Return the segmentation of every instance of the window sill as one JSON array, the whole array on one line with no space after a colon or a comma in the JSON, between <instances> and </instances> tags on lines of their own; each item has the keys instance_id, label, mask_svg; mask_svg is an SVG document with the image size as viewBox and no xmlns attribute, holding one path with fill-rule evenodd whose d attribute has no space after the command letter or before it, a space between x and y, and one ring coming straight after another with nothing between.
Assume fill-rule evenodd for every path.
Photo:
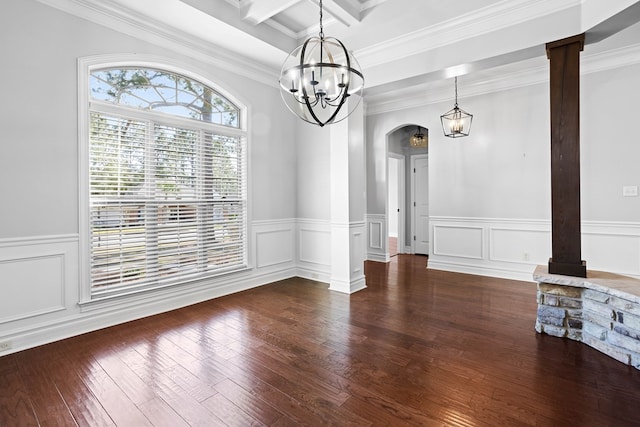
<instances>
[{"instance_id":1,"label":"window sill","mask_svg":"<svg viewBox=\"0 0 640 427\"><path fill-rule=\"evenodd\" d=\"M82 301L78 303L81 312L108 311L115 309L119 310L136 307L142 304L148 305L187 296L205 292L231 285L241 279L245 278L252 269L248 265L209 276L171 283L135 289L124 288L119 291L114 291L107 295L95 296L89 300Z\"/></svg>"}]
</instances>

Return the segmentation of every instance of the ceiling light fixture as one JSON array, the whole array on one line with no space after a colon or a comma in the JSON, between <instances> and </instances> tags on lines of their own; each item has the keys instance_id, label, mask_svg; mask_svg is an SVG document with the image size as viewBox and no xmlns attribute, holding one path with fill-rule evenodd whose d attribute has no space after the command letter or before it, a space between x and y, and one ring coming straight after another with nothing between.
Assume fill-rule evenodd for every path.
<instances>
[{"instance_id":1,"label":"ceiling light fixture","mask_svg":"<svg viewBox=\"0 0 640 427\"><path fill-rule=\"evenodd\" d=\"M441 119L444 135L448 137L454 138L468 136L469 134L473 116L458 107L457 75L455 78L455 101L454 108L441 116Z\"/></svg>"},{"instance_id":2,"label":"ceiling light fixture","mask_svg":"<svg viewBox=\"0 0 640 427\"><path fill-rule=\"evenodd\" d=\"M323 30L323 6L320 0L320 31L318 36L310 37L290 54L284 62L279 80L281 96L289 109L295 114L307 122L321 126L338 122L349 116L360 102L364 85L364 78L359 65L353 54L348 51L340 40L332 37L325 37Z\"/></svg>"},{"instance_id":3,"label":"ceiling light fixture","mask_svg":"<svg viewBox=\"0 0 640 427\"><path fill-rule=\"evenodd\" d=\"M410 139L410 146L412 147L419 148L423 148L428 146L428 140L425 134L423 134L420 126L418 126L418 130L416 132Z\"/></svg>"}]
</instances>

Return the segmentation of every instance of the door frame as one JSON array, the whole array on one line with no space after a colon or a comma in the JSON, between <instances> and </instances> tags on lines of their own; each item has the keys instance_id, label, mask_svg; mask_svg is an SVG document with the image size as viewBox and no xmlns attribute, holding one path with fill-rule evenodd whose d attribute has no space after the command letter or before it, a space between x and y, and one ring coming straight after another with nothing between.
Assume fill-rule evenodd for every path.
<instances>
[{"instance_id":1,"label":"door frame","mask_svg":"<svg viewBox=\"0 0 640 427\"><path fill-rule=\"evenodd\" d=\"M390 215L394 214L397 216L398 226L398 253L400 254L405 253L405 231L406 227L405 223L406 213L406 197L405 193L406 185L406 158L404 155L392 152L388 152L387 159L387 214L386 250L386 255L388 259L389 257L388 238L389 234L388 226ZM398 178L397 176L398 207L401 212L393 213L389 211L388 201L388 197L390 190L388 172L389 174L389 159L392 158L398 161Z\"/></svg>"},{"instance_id":2,"label":"door frame","mask_svg":"<svg viewBox=\"0 0 640 427\"><path fill-rule=\"evenodd\" d=\"M415 254L416 246L415 236L417 227L416 224L417 215L416 214L416 202L415 193L416 187L415 182L415 161L418 159L427 159L427 163L428 165L429 154L417 154L415 155L411 155L410 158L411 169L414 171L411 175L411 237L412 235L411 244L411 254ZM428 187L428 181L427 184Z\"/></svg>"}]
</instances>

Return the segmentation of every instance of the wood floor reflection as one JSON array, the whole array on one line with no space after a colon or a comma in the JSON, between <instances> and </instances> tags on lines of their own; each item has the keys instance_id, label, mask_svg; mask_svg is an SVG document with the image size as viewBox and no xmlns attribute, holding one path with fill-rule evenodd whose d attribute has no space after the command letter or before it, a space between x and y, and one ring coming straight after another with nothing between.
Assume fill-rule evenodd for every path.
<instances>
[{"instance_id":1,"label":"wood floor reflection","mask_svg":"<svg viewBox=\"0 0 640 427\"><path fill-rule=\"evenodd\" d=\"M289 425L554 426L640 426L640 373L580 343L536 334L534 328L536 307L535 284L429 270L425 268L427 257L399 255L388 264L366 263L367 289L350 296L328 291L327 285L302 279L292 279L167 313L76 337L0 358L0 426L44 425L81 426Z\"/></svg>"}]
</instances>

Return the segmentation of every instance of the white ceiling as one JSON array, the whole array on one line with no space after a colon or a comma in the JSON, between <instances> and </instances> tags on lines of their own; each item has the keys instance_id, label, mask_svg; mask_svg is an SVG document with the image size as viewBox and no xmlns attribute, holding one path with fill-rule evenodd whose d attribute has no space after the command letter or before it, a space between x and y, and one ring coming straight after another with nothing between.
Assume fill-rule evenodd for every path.
<instances>
[{"instance_id":1,"label":"white ceiling","mask_svg":"<svg viewBox=\"0 0 640 427\"><path fill-rule=\"evenodd\" d=\"M448 85L453 75L482 74L496 67L509 67L510 72L518 72L518 64L527 67L545 57L544 43L586 32L588 45L622 31L619 44L640 44L640 11L640 0L467 0L446 1L426 0L323 0L324 13L323 18L325 35L339 38L356 55L365 75L365 99L383 99L390 94L438 82ZM289 53L311 35L316 35L319 29L319 0L38 0L44 3L118 29L189 53L235 60L239 65L237 72L249 74L276 85L281 65Z\"/></svg>"}]
</instances>

